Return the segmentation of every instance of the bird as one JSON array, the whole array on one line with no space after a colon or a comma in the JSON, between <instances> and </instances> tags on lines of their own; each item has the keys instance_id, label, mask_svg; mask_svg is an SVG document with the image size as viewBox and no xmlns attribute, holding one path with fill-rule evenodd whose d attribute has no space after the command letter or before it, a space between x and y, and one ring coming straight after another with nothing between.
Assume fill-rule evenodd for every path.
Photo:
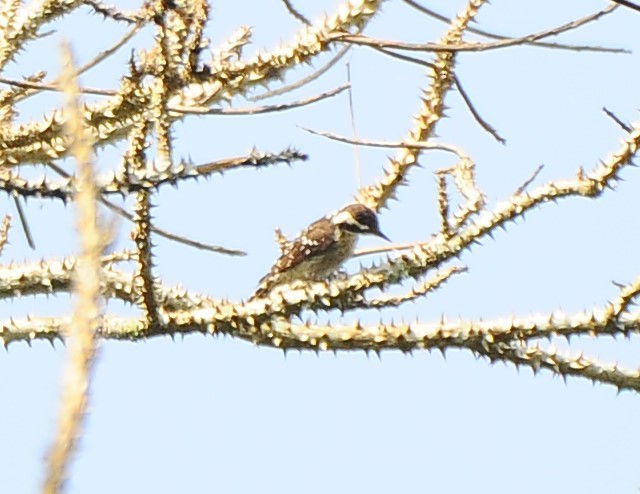
<instances>
[{"instance_id":1,"label":"bird","mask_svg":"<svg viewBox=\"0 0 640 494\"><path fill-rule=\"evenodd\" d=\"M310 281L318 281L326 278L337 270L353 253L359 235L364 234L374 235L390 241L380 229L376 212L361 203L353 203L314 222L299 234L295 239L284 246L280 256L266 275L259 281L258 286L249 301L265 297L277 286L299 280Z\"/></svg>"}]
</instances>

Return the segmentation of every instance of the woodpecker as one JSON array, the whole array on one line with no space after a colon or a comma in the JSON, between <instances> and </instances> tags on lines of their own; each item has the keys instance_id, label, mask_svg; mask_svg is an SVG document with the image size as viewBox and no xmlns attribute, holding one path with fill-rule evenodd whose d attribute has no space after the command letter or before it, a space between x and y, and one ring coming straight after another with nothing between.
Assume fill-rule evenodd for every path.
<instances>
[{"instance_id":1,"label":"woodpecker","mask_svg":"<svg viewBox=\"0 0 640 494\"><path fill-rule=\"evenodd\" d=\"M389 241L388 237L381 232L375 212L362 204L354 203L316 221L300 233L298 237L284 247L281 255L274 264L269 273L261 279L254 294L250 297L249 301L266 296L276 286L298 280L322 280L337 270L353 253L357 239L360 234L372 234Z\"/></svg>"}]
</instances>

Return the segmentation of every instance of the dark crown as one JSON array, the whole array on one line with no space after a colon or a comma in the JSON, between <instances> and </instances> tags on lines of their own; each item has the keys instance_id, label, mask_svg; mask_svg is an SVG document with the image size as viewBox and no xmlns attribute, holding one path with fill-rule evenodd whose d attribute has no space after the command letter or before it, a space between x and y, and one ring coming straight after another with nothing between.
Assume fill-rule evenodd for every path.
<instances>
[{"instance_id":1,"label":"dark crown","mask_svg":"<svg viewBox=\"0 0 640 494\"><path fill-rule=\"evenodd\" d=\"M375 212L369 208L359 203L355 203L345 207L330 217L332 223L344 230L352 233L365 234L372 234L380 237L389 240L387 236L382 233L379 226L377 216Z\"/></svg>"}]
</instances>

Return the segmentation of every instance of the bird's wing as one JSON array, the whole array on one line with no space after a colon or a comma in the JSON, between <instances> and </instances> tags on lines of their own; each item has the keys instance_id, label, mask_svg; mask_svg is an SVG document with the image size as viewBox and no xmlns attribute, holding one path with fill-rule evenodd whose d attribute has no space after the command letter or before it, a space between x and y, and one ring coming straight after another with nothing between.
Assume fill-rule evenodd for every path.
<instances>
[{"instance_id":1,"label":"bird's wing","mask_svg":"<svg viewBox=\"0 0 640 494\"><path fill-rule=\"evenodd\" d=\"M294 240L287 245L283 253L274 264L268 274L263 277L260 281L257 289L251 299L258 298L264 296L275 286L283 282L289 281L287 277L296 267L300 266L303 261L307 261L324 252L327 252L337 241L331 233L332 226L327 218L322 218L311 225ZM301 280L305 276L300 276Z\"/></svg>"}]
</instances>

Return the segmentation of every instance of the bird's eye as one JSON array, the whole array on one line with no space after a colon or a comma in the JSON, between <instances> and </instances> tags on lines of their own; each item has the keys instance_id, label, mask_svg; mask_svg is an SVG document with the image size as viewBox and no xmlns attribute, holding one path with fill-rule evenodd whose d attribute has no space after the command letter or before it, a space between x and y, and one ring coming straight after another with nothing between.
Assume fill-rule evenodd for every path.
<instances>
[{"instance_id":1,"label":"bird's eye","mask_svg":"<svg viewBox=\"0 0 640 494\"><path fill-rule=\"evenodd\" d=\"M357 223L362 226L364 230L370 230L371 228L371 219L365 214L359 214L356 218Z\"/></svg>"}]
</instances>

